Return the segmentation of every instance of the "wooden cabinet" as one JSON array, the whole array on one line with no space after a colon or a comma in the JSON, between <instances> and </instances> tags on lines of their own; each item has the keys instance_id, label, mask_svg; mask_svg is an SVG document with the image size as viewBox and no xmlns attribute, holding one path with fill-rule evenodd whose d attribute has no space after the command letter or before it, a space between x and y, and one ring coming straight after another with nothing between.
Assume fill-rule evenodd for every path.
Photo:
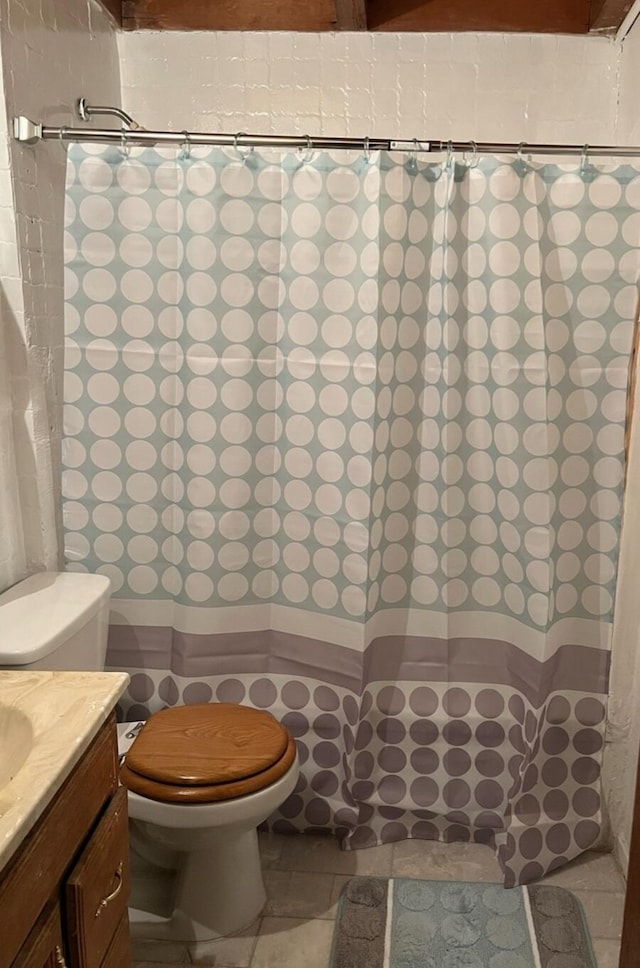
<instances>
[{"instance_id":1,"label":"wooden cabinet","mask_svg":"<svg viewBox=\"0 0 640 968\"><path fill-rule=\"evenodd\" d=\"M113 716L103 727L49 806L0 875L0 968L130 968L131 961L127 909L129 878L126 790L117 787L117 738L115 720Z\"/></svg>"},{"instance_id":2,"label":"wooden cabinet","mask_svg":"<svg viewBox=\"0 0 640 968\"><path fill-rule=\"evenodd\" d=\"M60 968L64 964L61 913L58 903L54 902L47 907L30 933L28 939L22 946L19 954L13 964L12 968Z\"/></svg>"}]
</instances>

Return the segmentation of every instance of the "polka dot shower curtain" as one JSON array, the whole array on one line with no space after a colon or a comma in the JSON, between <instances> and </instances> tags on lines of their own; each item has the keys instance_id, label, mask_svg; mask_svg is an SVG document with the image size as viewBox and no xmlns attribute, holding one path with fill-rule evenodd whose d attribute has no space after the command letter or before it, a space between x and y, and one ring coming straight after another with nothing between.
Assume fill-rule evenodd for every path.
<instances>
[{"instance_id":1,"label":"polka dot shower curtain","mask_svg":"<svg viewBox=\"0 0 640 968\"><path fill-rule=\"evenodd\" d=\"M108 662L133 676L123 713L134 720L167 705L205 701L243 702L275 713L297 738L301 764L299 787L270 823L278 830L333 829L348 848L411 837L488 843L497 849L508 886L533 879L592 846L600 831L600 775L624 467L625 409L639 266L640 177L632 165L539 165L487 156L467 164L421 162L403 155L251 153L245 158L217 149L130 151L85 145L70 149L67 188L64 514L68 568L109 574L114 594Z\"/></svg>"}]
</instances>

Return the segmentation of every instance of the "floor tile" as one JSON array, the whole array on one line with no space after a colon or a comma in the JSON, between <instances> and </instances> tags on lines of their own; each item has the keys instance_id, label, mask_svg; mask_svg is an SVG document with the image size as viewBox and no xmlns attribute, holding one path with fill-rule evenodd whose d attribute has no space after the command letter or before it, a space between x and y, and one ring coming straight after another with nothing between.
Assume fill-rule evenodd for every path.
<instances>
[{"instance_id":1,"label":"floor tile","mask_svg":"<svg viewBox=\"0 0 640 968\"><path fill-rule=\"evenodd\" d=\"M625 892L625 882L613 854L589 851L545 877L541 883L564 887L573 891L596 889L600 891Z\"/></svg>"},{"instance_id":2,"label":"floor tile","mask_svg":"<svg viewBox=\"0 0 640 968\"><path fill-rule=\"evenodd\" d=\"M311 873L299 871L266 870L264 879L268 897L267 905L264 912L265 916L307 918L331 918L331 901L335 875L328 873Z\"/></svg>"},{"instance_id":3,"label":"floor tile","mask_svg":"<svg viewBox=\"0 0 640 968\"><path fill-rule=\"evenodd\" d=\"M327 920L303 920L291 918L267 918L263 919L256 947L251 964L251 968L315 968L327 968L329 962L334 926L334 922Z\"/></svg>"},{"instance_id":4,"label":"floor tile","mask_svg":"<svg viewBox=\"0 0 640 968\"><path fill-rule=\"evenodd\" d=\"M331 905L327 916L333 919L337 918L337 910L340 896L345 886L352 877L348 875L334 875L334 879L330 903Z\"/></svg>"},{"instance_id":5,"label":"floor tile","mask_svg":"<svg viewBox=\"0 0 640 968\"><path fill-rule=\"evenodd\" d=\"M180 942L151 940L132 937L132 952L134 961L149 962L163 964L190 963L190 959L186 944Z\"/></svg>"},{"instance_id":6,"label":"floor tile","mask_svg":"<svg viewBox=\"0 0 640 968\"><path fill-rule=\"evenodd\" d=\"M444 844L432 841L416 840L408 840L394 844L392 871L394 877L411 877L438 880L456 880L502 882L503 876L493 850L485 845L475 844Z\"/></svg>"},{"instance_id":7,"label":"floor tile","mask_svg":"<svg viewBox=\"0 0 640 968\"><path fill-rule=\"evenodd\" d=\"M446 844L416 840L354 851L341 851L335 838L312 835L288 836L260 833L260 848L268 899L265 916L240 935L217 942L188 945L138 939L134 941L134 968L186 968L190 965L212 965L221 968L327 968L340 893L353 875L403 876L430 879L502 882L502 875L492 849L476 844ZM544 879L544 883L565 887L574 892L585 908L599 968L618 968L619 944L624 904L624 880L612 855L592 850ZM135 865L133 900L156 914L171 895L171 877L137 859Z\"/></svg>"},{"instance_id":8,"label":"floor tile","mask_svg":"<svg viewBox=\"0 0 640 968\"><path fill-rule=\"evenodd\" d=\"M135 961L133 964L133 968L192 968L191 962L167 962Z\"/></svg>"},{"instance_id":9,"label":"floor tile","mask_svg":"<svg viewBox=\"0 0 640 968\"><path fill-rule=\"evenodd\" d=\"M274 866L279 859L282 850L283 844L287 838L282 835L275 834L271 832L258 831L258 836L262 867L266 869Z\"/></svg>"},{"instance_id":10,"label":"floor tile","mask_svg":"<svg viewBox=\"0 0 640 968\"><path fill-rule=\"evenodd\" d=\"M620 948L619 942L608 939L595 939L593 942L594 951L596 956L598 968L618 968Z\"/></svg>"},{"instance_id":11,"label":"floor tile","mask_svg":"<svg viewBox=\"0 0 640 968\"><path fill-rule=\"evenodd\" d=\"M584 907L592 938L611 939L617 940L621 937L625 895L621 893L594 891L573 891Z\"/></svg>"},{"instance_id":12,"label":"floor tile","mask_svg":"<svg viewBox=\"0 0 640 968\"><path fill-rule=\"evenodd\" d=\"M342 851L336 838L329 836L300 835L284 838L282 852L276 865L277 869L323 873L373 875L389 876L391 872L392 844L350 851Z\"/></svg>"},{"instance_id":13,"label":"floor tile","mask_svg":"<svg viewBox=\"0 0 640 968\"><path fill-rule=\"evenodd\" d=\"M248 968L255 948L260 926L260 919L257 919L252 925L235 935L216 941L189 944L188 948L192 964L204 966L214 965L218 968Z\"/></svg>"}]
</instances>

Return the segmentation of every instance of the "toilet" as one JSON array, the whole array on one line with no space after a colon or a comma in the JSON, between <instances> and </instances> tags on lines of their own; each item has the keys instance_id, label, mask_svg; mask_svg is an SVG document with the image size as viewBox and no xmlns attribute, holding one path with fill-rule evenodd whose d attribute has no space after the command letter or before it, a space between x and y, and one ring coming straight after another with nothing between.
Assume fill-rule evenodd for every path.
<instances>
[{"instance_id":1,"label":"toilet","mask_svg":"<svg viewBox=\"0 0 640 968\"><path fill-rule=\"evenodd\" d=\"M212 940L238 932L255 920L266 902L256 828L287 799L297 784L299 768L295 744L287 730L268 712L228 703L204 703L168 708L154 714L143 724L120 724L121 782L127 789L131 844L142 856L158 866L177 870L177 884L172 917L164 918L130 910L132 930L139 937L188 941ZM0 595L0 668L19 670L103 670L105 664L111 582L105 575L45 572L31 576Z\"/></svg>"}]
</instances>

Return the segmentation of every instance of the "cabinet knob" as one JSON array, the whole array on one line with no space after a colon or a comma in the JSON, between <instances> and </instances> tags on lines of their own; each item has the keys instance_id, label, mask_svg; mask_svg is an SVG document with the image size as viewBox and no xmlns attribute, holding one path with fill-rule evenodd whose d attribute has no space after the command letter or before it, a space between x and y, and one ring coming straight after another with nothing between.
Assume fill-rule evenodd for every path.
<instances>
[{"instance_id":1,"label":"cabinet knob","mask_svg":"<svg viewBox=\"0 0 640 968\"><path fill-rule=\"evenodd\" d=\"M109 894L102 899L97 908L94 917L97 918L108 905L117 897L121 890L123 885L123 863L121 860L114 874L115 882L115 887Z\"/></svg>"},{"instance_id":2,"label":"cabinet knob","mask_svg":"<svg viewBox=\"0 0 640 968\"><path fill-rule=\"evenodd\" d=\"M57 968L68 968L60 946L56 945L55 950L55 960Z\"/></svg>"}]
</instances>

